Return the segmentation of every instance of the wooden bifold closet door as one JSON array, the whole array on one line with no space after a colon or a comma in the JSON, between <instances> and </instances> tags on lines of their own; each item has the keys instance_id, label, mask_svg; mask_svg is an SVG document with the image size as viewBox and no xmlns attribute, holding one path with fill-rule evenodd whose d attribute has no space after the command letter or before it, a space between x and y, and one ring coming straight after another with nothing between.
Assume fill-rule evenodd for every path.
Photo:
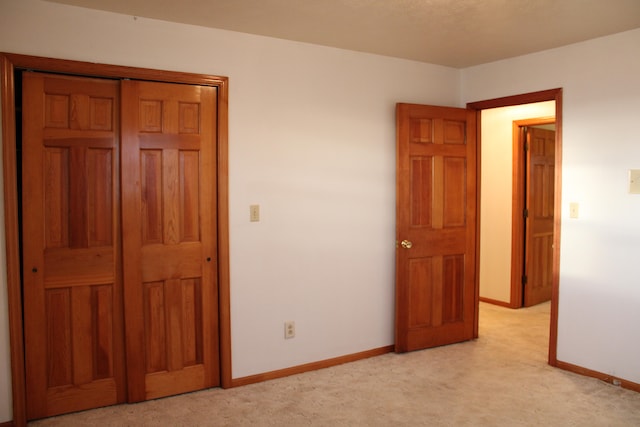
<instances>
[{"instance_id":1,"label":"wooden bifold closet door","mask_svg":"<svg viewBox=\"0 0 640 427\"><path fill-rule=\"evenodd\" d=\"M209 87L62 76L25 72L23 76L22 196L22 242L27 418L32 419L130 401L137 401L219 385L217 305L215 171L215 121L216 89Z\"/></svg>"}]
</instances>

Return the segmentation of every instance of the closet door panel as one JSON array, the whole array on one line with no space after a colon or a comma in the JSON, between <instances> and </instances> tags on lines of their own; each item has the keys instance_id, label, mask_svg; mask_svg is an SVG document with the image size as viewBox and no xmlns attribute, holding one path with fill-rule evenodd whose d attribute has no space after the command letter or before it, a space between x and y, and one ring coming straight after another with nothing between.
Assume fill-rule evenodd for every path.
<instances>
[{"instance_id":1,"label":"closet door panel","mask_svg":"<svg viewBox=\"0 0 640 427\"><path fill-rule=\"evenodd\" d=\"M123 231L125 306L127 329L127 363L130 401L138 401L215 386L219 384L216 219L215 176L216 136L216 89L211 87L134 81L122 81L123 133L122 163L123 177Z\"/></svg>"},{"instance_id":2,"label":"closet door panel","mask_svg":"<svg viewBox=\"0 0 640 427\"><path fill-rule=\"evenodd\" d=\"M119 84L113 81L24 72L23 77L22 199L22 219L24 315L27 417L32 419L118 403L125 400L124 356L122 318L122 285L119 267L120 248L118 176L119 138L118 126Z\"/></svg>"}]
</instances>

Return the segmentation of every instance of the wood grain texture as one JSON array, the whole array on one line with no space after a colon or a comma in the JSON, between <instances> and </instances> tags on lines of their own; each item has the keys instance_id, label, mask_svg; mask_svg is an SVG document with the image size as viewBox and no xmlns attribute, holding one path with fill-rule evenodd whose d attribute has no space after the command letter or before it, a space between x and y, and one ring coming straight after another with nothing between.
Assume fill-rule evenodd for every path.
<instances>
[{"instance_id":1,"label":"wood grain texture","mask_svg":"<svg viewBox=\"0 0 640 427\"><path fill-rule=\"evenodd\" d=\"M4 189L5 200L4 204L8 289L11 363L14 423L19 426L26 425L23 329L22 314L22 301L20 281L20 251L19 247L16 149L14 70L25 69L100 77L131 78L213 86L218 93L217 104L212 112L218 122L217 144L218 156L217 165L219 174L216 178L220 213L216 231L220 237L217 263L219 267L220 315L221 342L220 347L223 386L231 386L231 367L229 291L228 185L228 81L226 77L135 68L5 53L0 53L0 96L2 104L2 125ZM116 316L115 325L119 322Z\"/></svg>"},{"instance_id":2,"label":"wood grain texture","mask_svg":"<svg viewBox=\"0 0 640 427\"><path fill-rule=\"evenodd\" d=\"M512 220L511 243L511 266L510 301L506 306L513 308L523 307L523 297L522 278L524 270L525 232L525 220L523 213L526 205L525 200L526 189L525 185L526 179L526 169L525 165L526 159L525 144L526 140L525 129L528 126L555 123L555 117L542 117L514 121L512 125L512 150L513 154L512 167Z\"/></svg>"},{"instance_id":3,"label":"wood grain texture","mask_svg":"<svg viewBox=\"0 0 640 427\"><path fill-rule=\"evenodd\" d=\"M553 277L550 318L549 363L554 367L557 362L557 341L558 319L558 308L560 273L560 248L561 242L562 178L562 146L563 112L563 98L562 89L557 89L554 95L556 110L555 109L556 129L555 160L556 164L554 178L554 223L553 260L552 271Z\"/></svg>"},{"instance_id":4,"label":"wood grain texture","mask_svg":"<svg viewBox=\"0 0 640 427\"><path fill-rule=\"evenodd\" d=\"M552 89L515 95L508 96L473 102L467 102L466 106L471 109L478 110L503 107L554 100L558 100L558 96L562 91L561 87ZM556 113L556 119L558 116Z\"/></svg>"},{"instance_id":5,"label":"wood grain texture","mask_svg":"<svg viewBox=\"0 0 640 427\"><path fill-rule=\"evenodd\" d=\"M476 320L476 182L475 112L467 110L409 104L397 104L397 206L396 213L397 241L407 240L413 243L411 248L398 247L396 255L396 351L406 351L472 339Z\"/></svg>"},{"instance_id":6,"label":"wood grain texture","mask_svg":"<svg viewBox=\"0 0 640 427\"><path fill-rule=\"evenodd\" d=\"M525 268L524 273L527 280L524 289L523 306L532 306L551 299L552 289L552 275L554 220L554 184L555 162L555 131L532 127L527 129L527 140L529 147L527 154L527 166L528 173L526 197L528 214L526 223L525 252Z\"/></svg>"},{"instance_id":7,"label":"wood grain texture","mask_svg":"<svg viewBox=\"0 0 640 427\"><path fill-rule=\"evenodd\" d=\"M15 81L14 77L15 63L4 54L0 54L0 100L2 111L2 147L5 236L8 311L11 369L13 424L21 427L26 426L26 389L24 352L22 295L21 284L19 223L18 210L19 199L18 190L18 176L16 154L16 130Z\"/></svg>"},{"instance_id":8,"label":"wood grain texture","mask_svg":"<svg viewBox=\"0 0 640 427\"><path fill-rule=\"evenodd\" d=\"M208 87L134 81L122 82L123 105L123 187L123 216L129 220L123 229L124 243L125 310L128 328L132 332L127 337L129 376L129 399L135 401L214 386L220 384L218 312L217 233L216 166L216 90ZM146 369L142 369L134 354L146 354ZM145 314L142 320L138 315L142 309Z\"/></svg>"},{"instance_id":9,"label":"wood grain texture","mask_svg":"<svg viewBox=\"0 0 640 427\"><path fill-rule=\"evenodd\" d=\"M411 159L411 178L410 201L411 217L410 219L412 226L421 226L428 227L432 226L432 218L433 208L432 210L433 196L432 192L433 168L434 161L432 156L416 156Z\"/></svg>"},{"instance_id":10,"label":"wood grain texture","mask_svg":"<svg viewBox=\"0 0 640 427\"><path fill-rule=\"evenodd\" d=\"M30 419L93 407L97 401L102 405L124 402L124 368L122 364L123 340L119 309L122 287L116 263L120 258L118 242L119 230L115 219L119 214L119 202L115 190L118 186L115 161L118 157L117 136L113 127L118 115L118 82L28 72L23 74L23 160L22 189L23 223L24 297L29 303L24 305L26 373L28 395L27 414ZM98 306L94 293L99 289L112 300ZM109 98L111 102L101 102L98 109L91 101L92 97ZM86 389L94 390L95 398L84 399ZM97 336L98 331L111 333L112 337ZM97 127L91 123L94 119L100 123ZM105 383L104 373L111 375ZM101 395L100 385L106 387ZM99 147L91 146L98 141Z\"/></svg>"},{"instance_id":11,"label":"wood grain texture","mask_svg":"<svg viewBox=\"0 0 640 427\"><path fill-rule=\"evenodd\" d=\"M180 209L178 215L180 225L179 234L179 241L184 242L199 241L201 236L200 231L198 208L200 204L200 181L198 172L200 165L200 155L195 151L181 151L179 154L179 178L178 176L179 187L178 191L180 199L177 203Z\"/></svg>"}]
</instances>

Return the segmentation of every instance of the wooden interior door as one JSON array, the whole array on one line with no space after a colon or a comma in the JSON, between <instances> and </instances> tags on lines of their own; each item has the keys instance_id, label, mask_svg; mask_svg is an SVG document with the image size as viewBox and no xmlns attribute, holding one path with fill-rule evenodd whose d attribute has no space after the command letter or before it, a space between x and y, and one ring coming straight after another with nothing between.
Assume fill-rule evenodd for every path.
<instances>
[{"instance_id":1,"label":"wooden interior door","mask_svg":"<svg viewBox=\"0 0 640 427\"><path fill-rule=\"evenodd\" d=\"M210 87L136 81L122 81L122 181L124 274L128 385L129 401L137 401L211 387L219 384L216 221L216 121L216 88Z\"/></svg>"},{"instance_id":2,"label":"wooden interior door","mask_svg":"<svg viewBox=\"0 0 640 427\"><path fill-rule=\"evenodd\" d=\"M118 82L84 79L25 72L23 76L22 211L24 327L27 407L27 418L32 419L123 402L125 397L122 309L122 284L118 261L120 256L118 186Z\"/></svg>"},{"instance_id":3,"label":"wooden interior door","mask_svg":"<svg viewBox=\"0 0 640 427\"><path fill-rule=\"evenodd\" d=\"M554 201L555 131L530 126L527 130L527 166L526 199L527 219L525 225L525 262L523 302L526 307L550 300L552 292Z\"/></svg>"},{"instance_id":4,"label":"wooden interior door","mask_svg":"<svg viewBox=\"0 0 640 427\"><path fill-rule=\"evenodd\" d=\"M403 352L473 339L476 332L477 317L476 300L476 111L461 109L408 104L397 104L397 204L396 295L396 351Z\"/></svg>"}]
</instances>

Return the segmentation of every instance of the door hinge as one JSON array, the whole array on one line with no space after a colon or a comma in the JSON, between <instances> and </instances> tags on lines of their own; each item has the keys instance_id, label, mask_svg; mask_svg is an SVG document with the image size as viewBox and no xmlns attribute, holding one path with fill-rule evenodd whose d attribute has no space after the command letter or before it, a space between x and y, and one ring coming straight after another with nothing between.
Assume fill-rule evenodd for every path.
<instances>
[{"instance_id":1,"label":"door hinge","mask_svg":"<svg viewBox=\"0 0 640 427\"><path fill-rule=\"evenodd\" d=\"M523 218L526 218L524 219L528 218L529 214L528 209L524 209L523 212Z\"/></svg>"},{"instance_id":2,"label":"door hinge","mask_svg":"<svg viewBox=\"0 0 640 427\"><path fill-rule=\"evenodd\" d=\"M524 145L524 150L526 153L529 149L529 144L527 141Z\"/></svg>"},{"instance_id":3,"label":"door hinge","mask_svg":"<svg viewBox=\"0 0 640 427\"><path fill-rule=\"evenodd\" d=\"M528 281L528 277L527 275L523 275L522 278L522 285L527 285Z\"/></svg>"}]
</instances>

